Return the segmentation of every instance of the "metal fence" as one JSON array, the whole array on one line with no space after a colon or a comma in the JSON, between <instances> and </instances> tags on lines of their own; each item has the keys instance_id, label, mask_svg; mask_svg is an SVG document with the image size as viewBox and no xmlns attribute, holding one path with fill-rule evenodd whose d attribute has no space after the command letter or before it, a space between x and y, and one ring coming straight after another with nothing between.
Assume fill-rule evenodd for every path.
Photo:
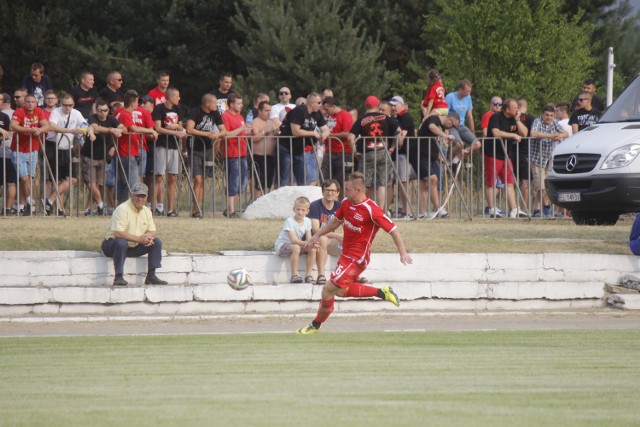
<instances>
[{"instance_id":1,"label":"metal fence","mask_svg":"<svg viewBox=\"0 0 640 427\"><path fill-rule=\"evenodd\" d=\"M531 218L536 200L542 200L540 217L566 217L566 212L544 207L543 176L536 183L529 164L531 144L524 150L515 149L501 138L479 138L483 145L491 144L494 155L501 149L507 151L506 166L492 183L486 182L486 168L493 160L485 160L481 151L472 151L463 157L455 157L446 139L413 137L405 141L409 147L399 153L395 138L359 138L354 141L359 153L352 153L348 142L332 137L324 142L302 148L294 137L273 137L267 140L250 136L221 138L198 148L190 137L184 140L169 136L169 147L162 147L151 138L141 144L139 156L121 154L134 152L134 133L126 136L126 149L112 151L110 146L117 146L116 138L109 134L110 141L97 154L92 144L80 154L78 149L62 150L47 143L43 137L31 137L31 149L38 147L36 170L25 171L22 162L16 162L16 174L27 176L15 181L15 200L19 201L21 192L30 191L33 209L18 210L12 199L10 154L6 147L1 150L3 192L0 205L0 215L32 216L45 214L48 198L52 203L51 216L108 215L118 202L128 198L128 188L142 179L150 188L148 203L155 214L213 218L236 217L253 201L276 188L288 185L316 185L327 179L337 179L343 187L345 177L357 170L364 172L369 185L369 195L393 217L409 219L433 219L451 216L470 219L477 216L489 216L486 193L488 188L495 187L491 206L508 216L510 209L508 197L511 187L508 183L510 174L517 176L512 187L521 218Z\"/></svg>"}]
</instances>

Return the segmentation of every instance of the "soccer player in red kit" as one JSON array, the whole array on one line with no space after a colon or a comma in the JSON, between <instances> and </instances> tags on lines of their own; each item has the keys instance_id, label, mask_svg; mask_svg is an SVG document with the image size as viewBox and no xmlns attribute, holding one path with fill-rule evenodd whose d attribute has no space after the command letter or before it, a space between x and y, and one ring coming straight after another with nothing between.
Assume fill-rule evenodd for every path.
<instances>
[{"instance_id":1,"label":"soccer player in red kit","mask_svg":"<svg viewBox=\"0 0 640 427\"><path fill-rule=\"evenodd\" d=\"M342 224L344 229L343 248L341 256L328 282L323 286L320 305L315 319L308 325L297 330L298 334L310 334L317 333L323 322L333 313L335 296L359 298L378 297L399 306L397 296L391 287L378 288L359 283L355 281L366 268L370 259L370 249L377 231L381 228L390 234L400 254L400 261L406 265L413 262L406 250L398 229L377 204L366 196L364 175L358 171L349 176L344 188L345 198L342 202L334 217L309 240L306 246L317 245L320 236L334 231Z\"/></svg>"}]
</instances>

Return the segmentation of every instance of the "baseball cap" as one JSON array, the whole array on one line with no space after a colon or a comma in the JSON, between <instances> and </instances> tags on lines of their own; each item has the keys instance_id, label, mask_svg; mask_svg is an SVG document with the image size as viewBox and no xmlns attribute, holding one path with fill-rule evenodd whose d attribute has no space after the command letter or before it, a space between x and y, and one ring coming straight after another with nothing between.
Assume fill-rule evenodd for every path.
<instances>
[{"instance_id":1,"label":"baseball cap","mask_svg":"<svg viewBox=\"0 0 640 427\"><path fill-rule=\"evenodd\" d=\"M131 188L131 194L134 195L139 195L143 194L144 195L148 195L148 186L143 183L139 182L134 184Z\"/></svg>"},{"instance_id":2,"label":"baseball cap","mask_svg":"<svg viewBox=\"0 0 640 427\"><path fill-rule=\"evenodd\" d=\"M392 105L404 105L404 101L402 97L398 96L393 96L389 102Z\"/></svg>"},{"instance_id":3,"label":"baseball cap","mask_svg":"<svg viewBox=\"0 0 640 427\"><path fill-rule=\"evenodd\" d=\"M141 103L145 103L149 102L151 103L155 103L153 98L148 95L143 95L145 96L140 97L140 101Z\"/></svg>"},{"instance_id":4,"label":"baseball cap","mask_svg":"<svg viewBox=\"0 0 640 427\"><path fill-rule=\"evenodd\" d=\"M5 103L10 103L11 101L11 96L7 93L2 93L3 101Z\"/></svg>"},{"instance_id":5,"label":"baseball cap","mask_svg":"<svg viewBox=\"0 0 640 427\"><path fill-rule=\"evenodd\" d=\"M365 108L369 108L378 107L380 103L380 101L377 97L373 96L368 96L365 101Z\"/></svg>"}]
</instances>

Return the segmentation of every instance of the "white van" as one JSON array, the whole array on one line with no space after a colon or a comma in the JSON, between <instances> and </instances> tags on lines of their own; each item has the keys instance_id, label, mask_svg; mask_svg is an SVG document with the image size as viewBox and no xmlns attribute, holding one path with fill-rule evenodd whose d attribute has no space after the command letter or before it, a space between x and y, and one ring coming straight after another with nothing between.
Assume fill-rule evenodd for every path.
<instances>
[{"instance_id":1,"label":"white van","mask_svg":"<svg viewBox=\"0 0 640 427\"><path fill-rule=\"evenodd\" d=\"M560 143L553 152L551 169L545 182L548 196L553 203L571 211L575 223L581 225L614 225L621 213L640 211L640 161L637 157L640 152L640 74L606 111L598 122Z\"/></svg>"}]
</instances>

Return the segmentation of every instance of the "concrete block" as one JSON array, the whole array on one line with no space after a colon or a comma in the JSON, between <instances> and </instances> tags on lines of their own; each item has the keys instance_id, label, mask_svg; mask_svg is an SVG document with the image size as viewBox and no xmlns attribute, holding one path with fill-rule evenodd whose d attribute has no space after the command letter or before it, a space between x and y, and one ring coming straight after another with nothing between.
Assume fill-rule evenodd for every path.
<instances>
[{"instance_id":1,"label":"concrete block","mask_svg":"<svg viewBox=\"0 0 640 427\"><path fill-rule=\"evenodd\" d=\"M71 264L71 275L105 275L110 274L113 270L113 263L111 258L103 257L93 258L79 260Z\"/></svg>"},{"instance_id":2,"label":"concrete block","mask_svg":"<svg viewBox=\"0 0 640 427\"><path fill-rule=\"evenodd\" d=\"M91 315L102 315L106 314L108 306L103 304L99 304L85 303L81 304L65 303L60 306L59 314Z\"/></svg>"},{"instance_id":3,"label":"concrete block","mask_svg":"<svg viewBox=\"0 0 640 427\"><path fill-rule=\"evenodd\" d=\"M490 282L501 282L505 281L512 282L523 282L521 281L531 282L540 280L540 270L536 269L519 269L515 268L513 269L489 269L484 272L483 280Z\"/></svg>"},{"instance_id":4,"label":"concrete block","mask_svg":"<svg viewBox=\"0 0 640 427\"><path fill-rule=\"evenodd\" d=\"M543 282L510 282L502 282L489 285L488 298L493 299L503 299L516 300L529 299L544 298L546 293L546 284Z\"/></svg>"},{"instance_id":5,"label":"concrete block","mask_svg":"<svg viewBox=\"0 0 640 427\"><path fill-rule=\"evenodd\" d=\"M48 303L44 304L37 304L32 306L32 313L40 315L56 315L60 314L60 311L62 304L58 303Z\"/></svg>"},{"instance_id":6,"label":"concrete block","mask_svg":"<svg viewBox=\"0 0 640 427\"><path fill-rule=\"evenodd\" d=\"M49 302L52 296L49 289L43 288L20 287L18 288L0 288L0 305L11 305L34 304L45 303Z\"/></svg>"},{"instance_id":7,"label":"concrete block","mask_svg":"<svg viewBox=\"0 0 640 427\"><path fill-rule=\"evenodd\" d=\"M391 286L398 296L399 300L408 300L424 298L430 298L433 296L432 292L432 288L433 284L429 282L400 282L398 283L392 283Z\"/></svg>"},{"instance_id":8,"label":"concrete block","mask_svg":"<svg viewBox=\"0 0 640 427\"><path fill-rule=\"evenodd\" d=\"M485 256L487 256L487 268L493 270L510 270L514 269L519 270L536 270L542 267L542 261L543 259L542 254L514 254L490 253Z\"/></svg>"},{"instance_id":9,"label":"concrete block","mask_svg":"<svg viewBox=\"0 0 640 427\"><path fill-rule=\"evenodd\" d=\"M486 296L486 285L475 282L437 282L431 284L431 290L432 298L457 299L472 299L481 298Z\"/></svg>"},{"instance_id":10,"label":"concrete block","mask_svg":"<svg viewBox=\"0 0 640 427\"><path fill-rule=\"evenodd\" d=\"M196 301L248 301L252 299L254 290L257 286L248 288L244 290L238 291L231 288L225 283L223 284L201 285L193 286L193 299Z\"/></svg>"},{"instance_id":11,"label":"concrete block","mask_svg":"<svg viewBox=\"0 0 640 427\"><path fill-rule=\"evenodd\" d=\"M170 256L162 258L162 267L159 271L167 272L188 273L192 272L193 266L193 261L191 257L181 256Z\"/></svg>"},{"instance_id":12,"label":"concrete block","mask_svg":"<svg viewBox=\"0 0 640 427\"><path fill-rule=\"evenodd\" d=\"M150 286L145 289L145 295L147 300L152 303L167 302L172 302L193 301L193 288L189 286L179 286L167 285L165 286Z\"/></svg>"},{"instance_id":13,"label":"concrete block","mask_svg":"<svg viewBox=\"0 0 640 427\"><path fill-rule=\"evenodd\" d=\"M548 282L546 285L546 290L545 297L550 300L571 299L581 299L585 298L590 299L595 299L602 298L604 294L604 282Z\"/></svg>"},{"instance_id":14,"label":"concrete block","mask_svg":"<svg viewBox=\"0 0 640 427\"><path fill-rule=\"evenodd\" d=\"M124 303L120 304L108 305L104 306L104 314L109 315L150 315L157 314L159 304L154 304L147 302L132 302L128 303Z\"/></svg>"},{"instance_id":15,"label":"concrete block","mask_svg":"<svg viewBox=\"0 0 640 427\"><path fill-rule=\"evenodd\" d=\"M145 302L145 287L111 287L110 290L110 297L109 302L113 304L118 304L134 302Z\"/></svg>"},{"instance_id":16,"label":"concrete block","mask_svg":"<svg viewBox=\"0 0 640 427\"><path fill-rule=\"evenodd\" d=\"M25 305L0 305L0 317L20 317L28 315L32 313L32 305L27 304Z\"/></svg>"},{"instance_id":17,"label":"concrete block","mask_svg":"<svg viewBox=\"0 0 640 427\"><path fill-rule=\"evenodd\" d=\"M320 287L318 286L304 283L300 284L294 284L288 283L275 286L264 285L266 286L253 286L253 299L257 301L260 300L273 300L277 301L286 300L309 300L312 296L314 287Z\"/></svg>"},{"instance_id":18,"label":"concrete block","mask_svg":"<svg viewBox=\"0 0 640 427\"><path fill-rule=\"evenodd\" d=\"M0 270L2 272L0 276L0 287L26 286L30 286L30 279L28 275L12 275L8 274L5 270Z\"/></svg>"},{"instance_id":19,"label":"concrete block","mask_svg":"<svg viewBox=\"0 0 640 427\"><path fill-rule=\"evenodd\" d=\"M95 303L104 304L110 302L110 289L103 287L55 287L51 289L51 298L52 302L67 303Z\"/></svg>"}]
</instances>

